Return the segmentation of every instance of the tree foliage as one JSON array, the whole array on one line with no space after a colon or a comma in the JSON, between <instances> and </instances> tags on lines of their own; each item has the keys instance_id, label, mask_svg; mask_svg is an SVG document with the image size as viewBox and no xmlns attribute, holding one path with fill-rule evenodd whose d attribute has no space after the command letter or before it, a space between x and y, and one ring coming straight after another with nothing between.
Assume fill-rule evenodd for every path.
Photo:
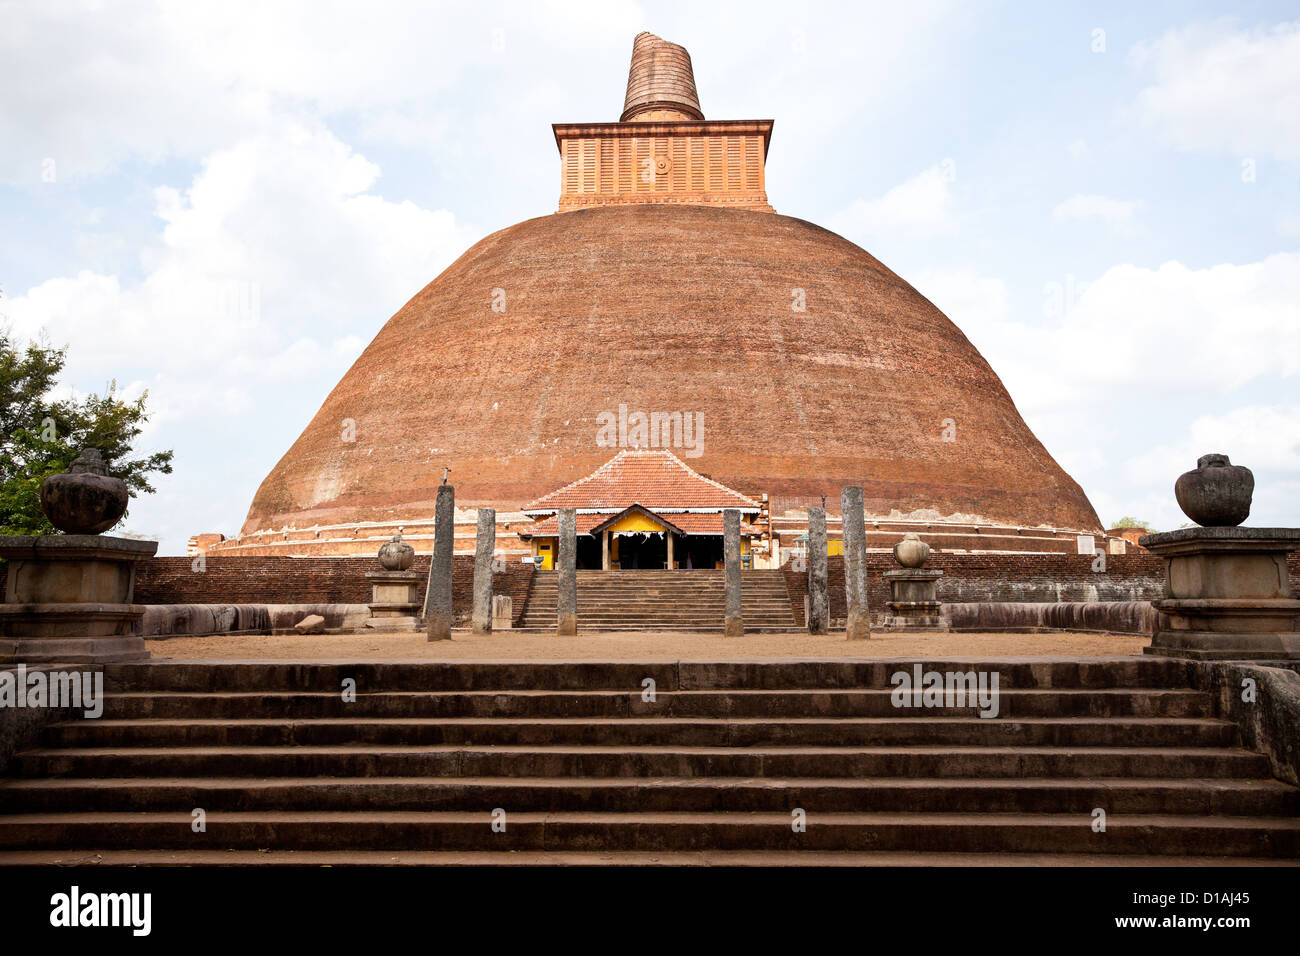
<instances>
[{"instance_id":1,"label":"tree foliage","mask_svg":"<svg viewBox=\"0 0 1300 956\"><path fill-rule=\"evenodd\" d=\"M126 481L131 497L154 491L149 479L153 473L170 474L173 454L170 450L132 458L133 445L149 418L146 408L147 391L131 401L119 395L116 380L110 383L103 394L54 398L58 378L66 362L67 347L53 348L44 337L22 344L15 340L9 328L0 325L0 534L46 534L56 532L39 507L39 487L45 476L65 471L85 447L100 448L111 474Z\"/></svg>"},{"instance_id":2,"label":"tree foliage","mask_svg":"<svg viewBox=\"0 0 1300 956\"><path fill-rule=\"evenodd\" d=\"M1138 528L1150 532L1155 532L1150 522L1130 516L1123 516L1116 523L1110 526L1112 528Z\"/></svg>"}]
</instances>

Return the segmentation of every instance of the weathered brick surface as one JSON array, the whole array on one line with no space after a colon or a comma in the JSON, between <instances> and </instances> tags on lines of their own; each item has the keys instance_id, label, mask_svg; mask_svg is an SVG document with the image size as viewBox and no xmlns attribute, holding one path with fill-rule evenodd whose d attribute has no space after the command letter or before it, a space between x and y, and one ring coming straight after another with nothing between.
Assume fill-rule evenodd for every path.
<instances>
[{"instance_id":1,"label":"weathered brick surface","mask_svg":"<svg viewBox=\"0 0 1300 956\"><path fill-rule=\"evenodd\" d=\"M367 604L371 598L371 585L363 575L380 569L375 557L306 558L290 557L231 557L208 555L204 572L194 572L190 557L160 557L138 565L135 601L144 604ZM534 567L514 561L495 575L495 591L511 596L516 623L522 616ZM453 564L453 612L457 622L468 621L472 606L473 555L456 555ZM430 555L417 555L411 569L427 579ZM424 583L420 585L418 599L423 602Z\"/></svg>"},{"instance_id":2,"label":"weathered brick surface","mask_svg":"<svg viewBox=\"0 0 1300 956\"><path fill-rule=\"evenodd\" d=\"M458 506L490 505L504 512L588 474L611 457L611 449L597 445L597 415L618 410L700 412L705 424L701 457L687 459L692 468L750 496L769 492L774 513L836 499L845 485L862 485L871 514L929 508L992 523L1101 530L1086 496L1030 432L996 374L961 331L916 290L860 247L810 222L770 213L689 205L649 204L588 209L528 220L484 238L413 298L381 329L258 490L242 531L428 517L445 465L452 465ZM505 311L493 311L493 289L502 289ZM355 441L343 440L347 421L355 423Z\"/></svg>"}]
</instances>

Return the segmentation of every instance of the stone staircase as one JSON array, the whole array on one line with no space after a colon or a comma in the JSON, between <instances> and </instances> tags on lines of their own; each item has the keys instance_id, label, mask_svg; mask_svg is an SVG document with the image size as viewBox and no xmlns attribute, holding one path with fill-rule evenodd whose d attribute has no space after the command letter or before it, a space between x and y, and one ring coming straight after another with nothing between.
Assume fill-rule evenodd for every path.
<instances>
[{"instance_id":1,"label":"stone staircase","mask_svg":"<svg viewBox=\"0 0 1300 956\"><path fill-rule=\"evenodd\" d=\"M1216 717L1211 696L1189 688L1184 662L1118 658L1095 661L922 662L925 670L997 672L1000 716L983 720L972 706L901 709L892 704L890 675L913 666L901 661L591 662L148 663L109 665L104 716L49 726L42 747L17 754L0 786L0 863L33 862L743 863L1092 862L1294 862L1300 855L1300 790L1271 778L1266 757L1240 748L1235 725ZM345 680L355 680L355 701L344 701ZM1105 832L1094 830L1097 809L1105 811ZM197 809L205 811L205 830L194 832ZM791 826L804 813L806 831Z\"/></svg>"},{"instance_id":2,"label":"stone staircase","mask_svg":"<svg viewBox=\"0 0 1300 956\"><path fill-rule=\"evenodd\" d=\"M723 632L725 619L725 572L720 570L650 570L588 571L577 571L579 629L585 631L696 631ZM742 572L742 611L747 631L793 631L796 627L783 574L778 570L752 570ZM556 624L558 571L540 571L534 574L521 626L528 629L553 630Z\"/></svg>"}]
</instances>

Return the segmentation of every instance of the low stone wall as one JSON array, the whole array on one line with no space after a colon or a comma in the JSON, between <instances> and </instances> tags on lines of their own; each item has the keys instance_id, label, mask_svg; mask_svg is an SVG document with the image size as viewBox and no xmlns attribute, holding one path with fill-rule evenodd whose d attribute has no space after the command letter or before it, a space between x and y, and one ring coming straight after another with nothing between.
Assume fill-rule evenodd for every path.
<instances>
[{"instance_id":1,"label":"low stone wall","mask_svg":"<svg viewBox=\"0 0 1300 956\"><path fill-rule=\"evenodd\" d=\"M38 745L44 728L57 722L84 717L85 707L17 707L5 706L0 708L0 776L4 775L14 754ZM95 673L103 670L101 665L80 664L67 666L55 665L29 665L24 672L29 675L38 671L45 673L73 670L83 673ZM9 666L0 669L14 673L16 681L18 672L16 667Z\"/></svg>"},{"instance_id":2,"label":"low stone wall","mask_svg":"<svg viewBox=\"0 0 1300 956\"><path fill-rule=\"evenodd\" d=\"M179 604L175 605L147 605L141 621L141 635L147 639L218 634L247 633L268 633L274 630L287 630L309 615L321 615L327 629L363 627L370 615L368 605L344 604L225 605L213 604Z\"/></svg>"},{"instance_id":3,"label":"low stone wall","mask_svg":"<svg viewBox=\"0 0 1300 956\"><path fill-rule=\"evenodd\" d=\"M290 605L365 605L371 598L371 586L364 574L380 570L376 557L241 557L209 555L198 571L191 557L161 557L139 563L134 602L147 605L196 605L222 607ZM511 597L515 625L521 621L534 566L514 561L495 574L495 591ZM456 626L467 626L472 608L473 555L456 555L453 564L453 613ZM411 569L422 575L417 600L423 602L430 555L417 555Z\"/></svg>"},{"instance_id":4,"label":"low stone wall","mask_svg":"<svg viewBox=\"0 0 1300 956\"><path fill-rule=\"evenodd\" d=\"M1149 602L1106 602L1017 603L1001 602L944 604L941 612L952 630L988 632L1031 632L1055 630L1090 631L1113 633L1127 633L1149 636L1155 633L1158 614Z\"/></svg>"},{"instance_id":5,"label":"low stone wall","mask_svg":"<svg viewBox=\"0 0 1300 956\"><path fill-rule=\"evenodd\" d=\"M945 571L938 583L938 599L945 604L1038 604L1116 602L1149 602L1163 595L1163 560L1146 552L1106 556L1106 571L1093 571L1093 558L1086 555L1058 554L933 554L926 567ZM885 611L889 595L883 572L899 567L891 554L867 554L866 559L868 579L868 601L874 618ZM843 556L831 556L828 560L828 582L831 619L842 621L846 614ZM804 627L804 598L807 592L807 573L795 571L788 562L783 569L797 624ZM1300 577L1300 566L1292 570Z\"/></svg>"},{"instance_id":6,"label":"low stone wall","mask_svg":"<svg viewBox=\"0 0 1300 956\"><path fill-rule=\"evenodd\" d=\"M1274 777L1300 787L1300 672L1300 664L1271 666L1246 663L1201 661L1189 663L1194 686L1215 695L1217 715L1235 722L1239 728L1244 746L1268 757ZM1253 700L1243 700L1248 686L1253 689Z\"/></svg>"}]
</instances>

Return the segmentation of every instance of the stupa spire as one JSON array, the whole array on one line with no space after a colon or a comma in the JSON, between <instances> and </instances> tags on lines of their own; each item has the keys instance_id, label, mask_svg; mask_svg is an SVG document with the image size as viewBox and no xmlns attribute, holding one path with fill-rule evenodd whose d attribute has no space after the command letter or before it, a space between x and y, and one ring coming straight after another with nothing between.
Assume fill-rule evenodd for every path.
<instances>
[{"instance_id":1,"label":"stupa spire","mask_svg":"<svg viewBox=\"0 0 1300 956\"><path fill-rule=\"evenodd\" d=\"M684 47L667 41L649 32L642 32L635 36L624 108L620 121L652 122L657 121L703 120L689 54Z\"/></svg>"}]
</instances>

